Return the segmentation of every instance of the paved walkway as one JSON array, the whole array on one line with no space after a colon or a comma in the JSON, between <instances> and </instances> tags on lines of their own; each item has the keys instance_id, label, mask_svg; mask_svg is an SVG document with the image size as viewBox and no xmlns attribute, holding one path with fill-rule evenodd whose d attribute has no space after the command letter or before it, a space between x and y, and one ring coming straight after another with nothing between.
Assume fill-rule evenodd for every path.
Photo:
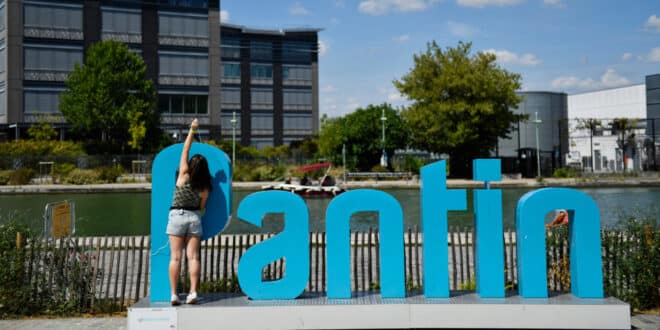
<instances>
[{"instance_id":1,"label":"paved walkway","mask_svg":"<svg viewBox=\"0 0 660 330\"><path fill-rule=\"evenodd\" d=\"M31 329L64 330L87 329L98 329L102 330L119 329L127 329L127 317L107 317L105 318L74 318L52 319L34 319L12 320L0 320L0 329L7 329L26 330ZM632 317L632 329L660 329L660 315L655 315L637 314Z\"/></svg>"}]
</instances>

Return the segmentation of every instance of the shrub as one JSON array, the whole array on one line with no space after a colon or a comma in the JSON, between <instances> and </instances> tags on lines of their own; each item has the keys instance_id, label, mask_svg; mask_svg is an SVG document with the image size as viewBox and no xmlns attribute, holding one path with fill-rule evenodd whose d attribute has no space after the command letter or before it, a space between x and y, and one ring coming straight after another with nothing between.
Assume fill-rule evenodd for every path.
<instances>
[{"instance_id":1,"label":"shrub","mask_svg":"<svg viewBox=\"0 0 660 330\"><path fill-rule=\"evenodd\" d=\"M554 178L572 178L581 176L581 172L580 171L575 169L576 168L558 168L554 170L553 175Z\"/></svg>"},{"instance_id":2,"label":"shrub","mask_svg":"<svg viewBox=\"0 0 660 330\"><path fill-rule=\"evenodd\" d=\"M6 185L9 183L11 175L13 171L9 170L0 170L0 185Z\"/></svg>"},{"instance_id":3,"label":"shrub","mask_svg":"<svg viewBox=\"0 0 660 330\"><path fill-rule=\"evenodd\" d=\"M77 168L76 167L75 165L70 163L55 163L52 168L52 177L56 180L60 182L62 182L64 177L68 176L70 172Z\"/></svg>"},{"instance_id":4,"label":"shrub","mask_svg":"<svg viewBox=\"0 0 660 330\"><path fill-rule=\"evenodd\" d=\"M27 168L21 168L12 172L9 179L8 184L13 185L22 185L29 184L31 180L35 175L35 174L34 170Z\"/></svg>"},{"instance_id":5,"label":"shrub","mask_svg":"<svg viewBox=\"0 0 660 330\"><path fill-rule=\"evenodd\" d=\"M62 240L58 246L52 241L44 241L31 235L28 229L11 217L8 222L0 226L0 265L0 283L0 319L25 315L45 314L66 315L87 311L90 306L92 287L95 283L91 263L90 251L85 251L69 240ZM16 242L17 232L24 233L24 245L17 249Z\"/></svg>"},{"instance_id":6,"label":"shrub","mask_svg":"<svg viewBox=\"0 0 660 330\"><path fill-rule=\"evenodd\" d=\"M91 170L73 169L68 175L63 178L63 183L80 185L85 184L89 184L96 183L100 181L99 174L95 170Z\"/></svg>"},{"instance_id":7,"label":"shrub","mask_svg":"<svg viewBox=\"0 0 660 330\"><path fill-rule=\"evenodd\" d=\"M103 182L112 183L116 182L118 177L120 177L124 171L122 167L117 165L110 167L106 166L97 168L96 171L98 175L98 179Z\"/></svg>"},{"instance_id":8,"label":"shrub","mask_svg":"<svg viewBox=\"0 0 660 330\"><path fill-rule=\"evenodd\" d=\"M371 172L388 172L388 170L387 168L380 165L376 165L371 168Z\"/></svg>"},{"instance_id":9,"label":"shrub","mask_svg":"<svg viewBox=\"0 0 660 330\"><path fill-rule=\"evenodd\" d=\"M57 157L62 156L79 156L85 154L81 144L76 143L69 141L44 141L22 140L0 143L0 157L5 157L9 156L13 157L32 156L53 156Z\"/></svg>"}]
</instances>

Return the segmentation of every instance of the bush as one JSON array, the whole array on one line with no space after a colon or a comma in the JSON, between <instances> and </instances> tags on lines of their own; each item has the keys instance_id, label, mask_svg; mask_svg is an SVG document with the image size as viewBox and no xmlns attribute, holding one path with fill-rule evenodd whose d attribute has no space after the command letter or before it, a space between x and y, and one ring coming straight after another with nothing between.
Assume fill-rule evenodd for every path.
<instances>
[{"instance_id":1,"label":"bush","mask_svg":"<svg viewBox=\"0 0 660 330\"><path fill-rule=\"evenodd\" d=\"M62 182L65 177L69 175L71 171L72 171L77 168L74 164L68 163L55 163L52 168L52 172L51 174L54 180L57 180L58 182Z\"/></svg>"},{"instance_id":2,"label":"bush","mask_svg":"<svg viewBox=\"0 0 660 330\"><path fill-rule=\"evenodd\" d=\"M106 166L97 168L96 171L98 174L98 179L103 182L112 183L116 182L118 177L120 177L124 171L122 167L118 165L117 165L110 167Z\"/></svg>"},{"instance_id":3,"label":"bush","mask_svg":"<svg viewBox=\"0 0 660 330\"><path fill-rule=\"evenodd\" d=\"M35 174L34 170L27 168L21 168L14 171L10 174L10 177L8 183L10 185L22 185L29 184L31 180L35 175Z\"/></svg>"},{"instance_id":4,"label":"bush","mask_svg":"<svg viewBox=\"0 0 660 330\"><path fill-rule=\"evenodd\" d=\"M22 140L0 143L0 157L13 157L36 156L52 156L56 157L63 156L80 156L85 154L81 144L76 143L69 141L44 141Z\"/></svg>"},{"instance_id":5,"label":"bush","mask_svg":"<svg viewBox=\"0 0 660 330\"><path fill-rule=\"evenodd\" d=\"M90 306L92 287L95 283L91 263L90 251L85 251L77 246L71 240L61 240L59 246L54 245L54 241L44 241L35 237L22 225L14 219L10 218L6 224L0 225L0 281L0 319L25 315L45 314L62 315L68 315L87 311ZM24 245L17 249L16 242L17 232L24 233ZM1 213L0 222L4 222Z\"/></svg>"},{"instance_id":6,"label":"bush","mask_svg":"<svg viewBox=\"0 0 660 330\"><path fill-rule=\"evenodd\" d=\"M9 170L0 170L0 185L6 185L9 183L11 175L13 171Z\"/></svg>"},{"instance_id":7,"label":"bush","mask_svg":"<svg viewBox=\"0 0 660 330\"><path fill-rule=\"evenodd\" d=\"M68 175L64 177L62 183L69 184L74 184L79 185L86 184L90 184L99 182L100 180L98 172L94 170L90 170L74 169Z\"/></svg>"},{"instance_id":8,"label":"bush","mask_svg":"<svg viewBox=\"0 0 660 330\"><path fill-rule=\"evenodd\" d=\"M553 175L554 178L572 178L581 176L581 172L580 171L575 169L576 168L558 168L554 170Z\"/></svg>"},{"instance_id":9,"label":"bush","mask_svg":"<svg viewBox=\"0 0 660 330\"><path fill-rule=\"evenodd\" d=\"M371 168L371 172L388 172L388 170L387 168L380 165L376 165Z\"/></svg>"}]
</instances>

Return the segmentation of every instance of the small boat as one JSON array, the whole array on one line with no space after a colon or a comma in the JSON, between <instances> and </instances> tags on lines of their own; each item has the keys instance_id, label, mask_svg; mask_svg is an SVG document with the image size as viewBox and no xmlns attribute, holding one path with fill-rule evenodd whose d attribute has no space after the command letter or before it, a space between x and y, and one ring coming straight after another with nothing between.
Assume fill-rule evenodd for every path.
<instances>
[{"instance_id":1,"label":"small boat","mask_svg":"<svg viewBox=\"0 0 660 330\"><path fill-rule=\"evenodd\" d=\"M285 183L270 185L265 185L260 188L263 190L281 190L286 191L307 197L333 197L346 191L344 188L337 186L333 177L329 175L332 164L328 162L309 165L297 169L297 172L303 173L319 169L327 168L325 175L318 181L318 184L314 184L305 176L303 176L299 183L292 183L290 179L287 179Z\"/></svg>"}]
</instances>

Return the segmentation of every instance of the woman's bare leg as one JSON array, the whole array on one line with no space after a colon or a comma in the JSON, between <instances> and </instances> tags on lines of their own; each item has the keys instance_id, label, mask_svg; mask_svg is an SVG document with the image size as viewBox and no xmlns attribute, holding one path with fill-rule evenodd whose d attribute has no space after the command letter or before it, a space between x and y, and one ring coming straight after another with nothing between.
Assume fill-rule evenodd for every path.
<instances>
[{"instance_id":1,"label":"woman's bare leg","mask_svg":"<svg viewBox=\"0 0 660 330\"><path fill-rule=\"evenodd\" d=\"M193 236L187 238L186 252L188 263L189 272L190 278L191 283L190 292L197 292L198 282L199 284L200 266L199 255L198 253L200 241L200 237Z\"/></svg>"},{"instance_id":2,"label":"woman's bare leg","mask_svg":"<svg viewBox=\"0 0 660 330\"><path fill-rule=\"evenodd\" d=\"M169 278L170 282L171 294L173 295L177 293L177 280L180 273L180 269L182 252L183 247L185 238L181 236L169 235L170 249Z\"/></svg>"}]
</instances>

